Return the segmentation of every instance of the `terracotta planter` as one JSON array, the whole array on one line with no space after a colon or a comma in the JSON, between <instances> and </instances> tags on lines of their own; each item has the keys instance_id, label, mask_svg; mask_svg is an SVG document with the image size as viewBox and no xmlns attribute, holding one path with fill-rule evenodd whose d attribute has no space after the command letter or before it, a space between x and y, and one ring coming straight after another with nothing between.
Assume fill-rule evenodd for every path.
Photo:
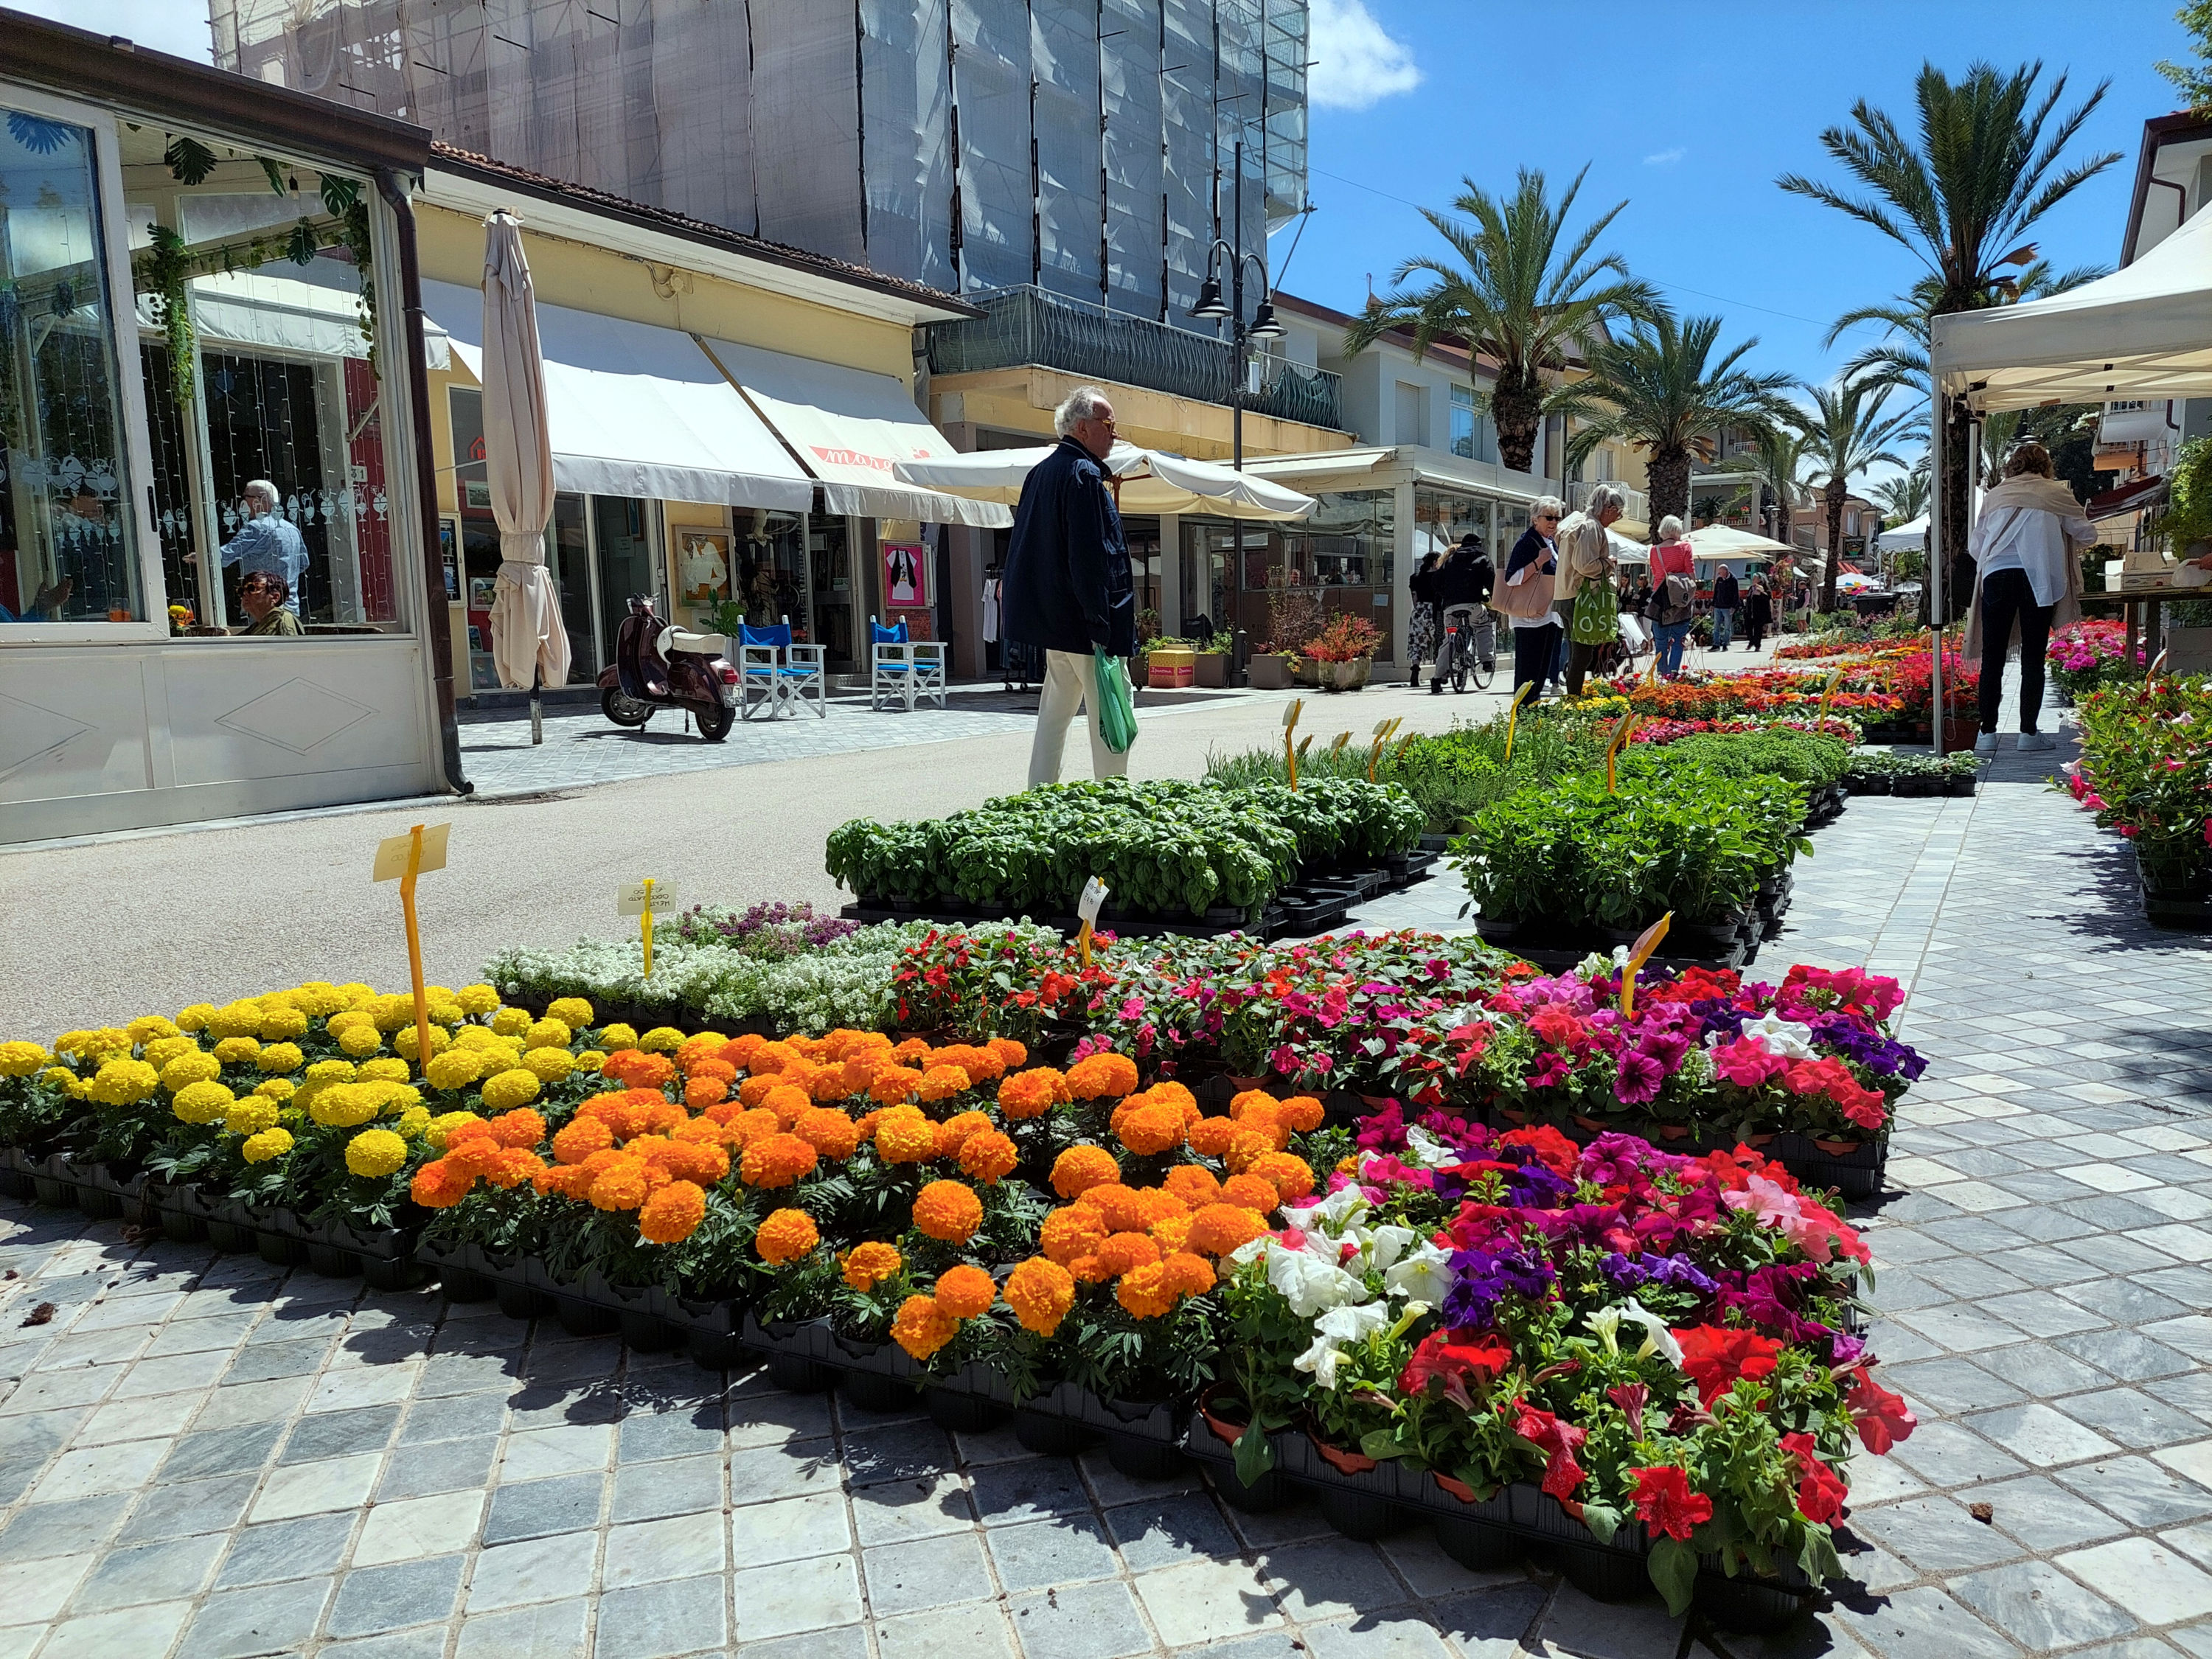
<instances>
[{"instance_id":1,"label":"terracotta planter","mask_svg":"<svg viewBox=\"0 0 2212 1659\"><path fill-rule=\"evenodd\" d=\"M1777 1137L1772 1132L1748 1134L1741 1137L1742 1143L1755 1149L1763 1148L1771 1144Z\"/></svg>"},{"instance_id":2,"label":"terracotta planter","mask_svg":"<svg viewBox=\"0 0 2212 1659\"><path fill-rule=\"evenodd\" d=\"M1601 1133L1608 1127L1603 1121L1582 1115L1576 1115L1573 1120L1577 1126L1594 1133Z\"/></svg>"},{"instance_id":3,"label":"terracotta planter","mask_svg":"<svg viewBox=\"0 0 2212 1659\"><path fill-rule=\"evenodd\" d=\"M1674 1124L1662 1124L1657 1127L1657 1133L1661 1139L1670 1141L1680 1141L1689 1138L1691 1131L1687 1126Z\"/></svg>"},{"instance_id":4,"label":"terracotta planter","mask_svg":"<svg viewBox=\"0 0 2212 1659\"><path fill-rule=\"evenodd\" d=\"M1309 1427L1306 1431L1307 1437L1317 1455L1339 1473L1348 1477L1371 1472L1378 1467L1377 1462L1360 1453L1337 1447L1323 1440Z\"/></svg>"},{"instance_id":5,"label":"terracotta planter","mask_svg":"<svg viewBox=\"0 0 2212 1659\"><path fill-rule=\"evenodd\" d=\"M1291 684L1291 659L1275 654L1255 654L1247 662L1248 682L1252 690L1287 690Z\"/></svg>"},{"instance_id":6,"label":"terracotta planter","mask_svg":"<svg viewBox=\"0 0 2212 1659\"><path fill-rule=\"evenodd\" d=\"M1437 1471L1431 1471L1431 1476L1437 1486L1462 1504L1472 1505L1479 1502L1472 1487L1455 1478Z\"/></svg>"},{"instance_id":7,"label":"terracotta planter","mask_svg":"<svg viewBox=\"0 0 2212 1659\"><path fill-rule=\"evenodd\" d=\"M1857 1141L1814 1138L1812 1144L1824 1155L1831 1157L1843 1157L1853 1155L1863 1150L1864 1143Z\"/></svg>"},{"instance_id":8,"label":"terracotta planter","mask_svg":"<svg viewBox=\"0 0 2212 1659\"><path fill-rule=\"evenodd\" d=\"M1530 1121L1530 1114L1526 1111L1515 1109L1498 1108L1498 1115L1504 1120L1518 1127L1525 1127Z\"/></svg>"}]
</instances>

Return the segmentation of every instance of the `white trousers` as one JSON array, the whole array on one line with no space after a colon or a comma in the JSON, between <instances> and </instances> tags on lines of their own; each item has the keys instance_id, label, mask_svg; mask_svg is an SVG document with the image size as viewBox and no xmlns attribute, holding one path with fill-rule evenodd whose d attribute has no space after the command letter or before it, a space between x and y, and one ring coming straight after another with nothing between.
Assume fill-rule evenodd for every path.
<instances>
[{"instance_id":1,"label":"white trousers","mask_svg":"<svg viewBox=\"0 0 2212 1659\"><path fill-rule=\"evenodd\" d=\"M1106 744L1098 726L1095 658L1091 655L1047 650L1037 722L1027 781L1031 785L1059 782L1068 727L1079 711L1083 713L1089 734L1094 778L1127 775L1127 754L1116 754Z\"/></svg>"}]
</instances>

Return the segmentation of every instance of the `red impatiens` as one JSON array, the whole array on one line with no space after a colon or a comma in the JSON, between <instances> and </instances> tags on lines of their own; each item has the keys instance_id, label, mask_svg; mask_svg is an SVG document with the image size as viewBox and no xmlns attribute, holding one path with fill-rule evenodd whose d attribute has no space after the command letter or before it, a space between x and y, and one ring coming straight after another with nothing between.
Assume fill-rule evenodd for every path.
<instances>
[{"instance_id":1,"label":"red impatiens","mask_svg":"<svg viewBox=\"0 0 2212 1659\"><path fill-rule=\"evenodd\" d=\"M1728 1390L1739 1377L1757 1379L1771 1374L1783 1343L1747 1330L1704 1326L1679 1329L1674 1334L1683 1352L1681 1369L1698 1384L1702 1403L1709 1408L1717 1397Z\"/></svg>"},{"instance_id":2,"label":"red impatiens","mask_svg":"<svg viewBox=\"0 0 2212 1659\"><path fill-rule=\"evenodd\" d=\"M1690 1492L1686 1471L1673 1465L1660 1465L1632 1470L1634 1486L1632 1500L1637 1514L1649 1528L1668 1537L1687 1540L1697 1525L1711 1518L1714 1508L1710 1497Z\"/></svg>"}]
</instances>

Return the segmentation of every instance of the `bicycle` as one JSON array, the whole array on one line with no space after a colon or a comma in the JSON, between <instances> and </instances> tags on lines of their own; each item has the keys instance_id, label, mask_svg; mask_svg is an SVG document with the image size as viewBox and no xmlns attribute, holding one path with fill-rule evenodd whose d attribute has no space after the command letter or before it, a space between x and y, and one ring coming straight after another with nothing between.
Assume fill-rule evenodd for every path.
<instances>
[{"instance_id":1,"label":"bicycle","mask_svg":"<svg viewBox=\"0 0 2212 1659\"><path fill-rule=\"evenodd\" d=\"M1477 604L1451 606L1444 614L1446 636L1437 669L1439 678L1448 673L1455 692L1465 692L1470 680L1478 690L1489 689L1496 668L1496 627L1486 608Z\"/></svg>"}]
</instances>

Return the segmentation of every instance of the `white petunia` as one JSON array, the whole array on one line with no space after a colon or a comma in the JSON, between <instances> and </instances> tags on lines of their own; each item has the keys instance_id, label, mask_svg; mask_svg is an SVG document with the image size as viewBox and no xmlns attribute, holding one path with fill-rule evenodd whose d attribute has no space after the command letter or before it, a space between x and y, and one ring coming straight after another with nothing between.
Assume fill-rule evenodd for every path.
<instances>
[{"instance_id":1,"label":"white petunia","mask_svg":"<svg viewBox=\"0 0 2212 1659\"><path fill-rule=\"evenodd\" d=\"M1403 1162L1420 1167L1437 1168L1449 1166L1464 1161L1463 1155L1446 1146L1424 1128L1417 1126L1407 1129L1406 1150L1401 1156Z\"/></svg>"},{"instance_id":2,"label":"white petunia","mask_svg":"<svg viewBox=\"0 0 2212 1659\"><path fill-rule=\"evenodd\" d=\"M1387 1269L1384 1274L1385 1287L1389 1295L1413 1297L1433 1306L1441 1306L1455 1279L1449 1267L1449 1253L1431 1243L1424 1243Z\"/></svg>"},{"instance_id":3,"label":"white petunia","mask_svg":"<svg viewBox=\"0 0 2212 1659\"><path fill-rule=\"evenodd\" d=\"M1267 1274L1270 1285L1286 1300L1297 1316L1308 1319L1347 1303L1365 1299L1367 1293L1362 1280L1307 1252L1285 1250L1277 1244L1267 1251Z\"/></svg>"},{"instance_id":4,"label":"white petunia","mask_svg":"<svg viewBox=\"0 0 2212 1659\"><path fill-rule=\"evenodd\" d=\"M1387 1269L1400 1260L1421 1237L1414 1230L1393 1224L1384 1224L1368 1231L1363 1243L1363 1255L1370 1269Z\"/></svg>"},{"instance_id":5,"label":"white petunia","mask_svg":"<svg viewBox=\"0 0 2212 1659\"><path fill-rule=\"evenodd\" d=\"M1297 1208L1285 1208L1283 1214L1291 1225L1310 1231L1324 1225L1331 1231L1339 1232L1353 1222L1370 1206L1364 1191L1355 1184L1348 1184L1332 1192L1316 1203Z\"/></svg>"},{"instance_id":6,"label":"white petunia","mask_svg":"<svg viewBox=\"0 0 2212 1659\"><path fill-rule=\"evenodd\" d=\"M1358 1341L1384 1327L1389 1316L1380 1304L1370 1304L1363 1306L1339 1306L1322 1315L1315 1322L1316 1339L1312 1346L1294 1359L1294 1368L1313 1373L1319 1386L1334 1389L1337 1369L1346 1356L1338 1345Z\"/></svg>"}]
</instances>

